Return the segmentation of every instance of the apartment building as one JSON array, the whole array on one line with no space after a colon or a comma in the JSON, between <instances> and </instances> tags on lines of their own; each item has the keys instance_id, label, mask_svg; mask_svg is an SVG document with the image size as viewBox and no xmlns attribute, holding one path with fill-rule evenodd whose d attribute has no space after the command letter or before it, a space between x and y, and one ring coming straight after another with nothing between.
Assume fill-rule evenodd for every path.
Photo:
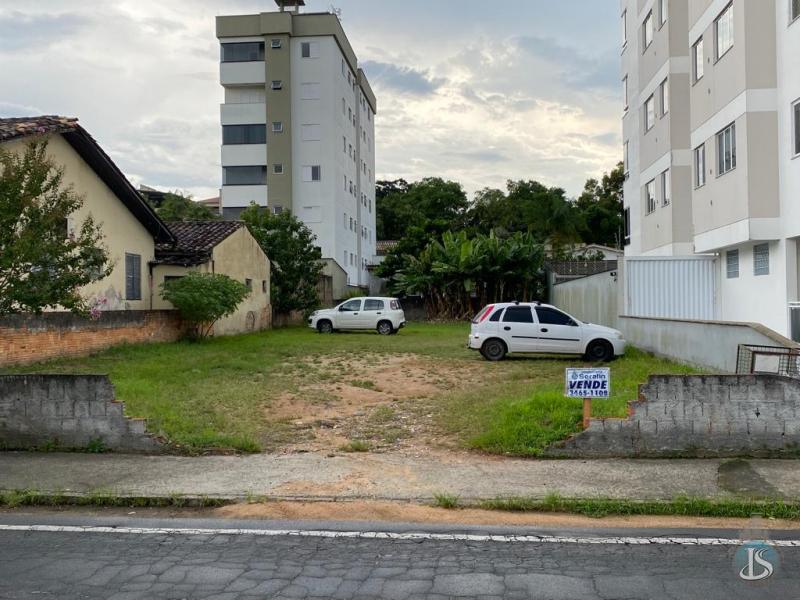
<instances>
[{"instance_id":1,"label":"apartment building","mask_svg":"<svg viewBox=\"0 0 800 600\"><path fill-rule=\"evenodd\" d=\"M624 185L626 225L626 257L676 258L676 262L711 265L705 276L698 268L686 273L686 277L709 277L708 315L720 320L757 322L800 341L800 317L798 285L798 239L800 235L800 0L622 0L622 83L626 99L622 121L627 178ZM628 286L625 293L639 295L676 293L642 279ZM698 281L686 281L683 296L692 295ZM671 317L668 301L664 313L645 315Z\"/></svg>"},{"instance_id":2,"label":"apartment building","mask_svg":"<svg viewBox=\"0 0 800 600\"><path fill-rule=\"evenodd\" d=\"M334 297L343 297L347 287L368 285L367 267L375 254L375 130L376 98L335 13L301 13L304 0L275 0L279 11L256 14L217 17L216 34L221 46L220 81L226 95L221 108L222 144L221 148L222 182L219 210L226 219L236 219L252 202L276 213L289 209L316 234L326 265L325 273L334 277Z\"/></svg>"}]
</instances>

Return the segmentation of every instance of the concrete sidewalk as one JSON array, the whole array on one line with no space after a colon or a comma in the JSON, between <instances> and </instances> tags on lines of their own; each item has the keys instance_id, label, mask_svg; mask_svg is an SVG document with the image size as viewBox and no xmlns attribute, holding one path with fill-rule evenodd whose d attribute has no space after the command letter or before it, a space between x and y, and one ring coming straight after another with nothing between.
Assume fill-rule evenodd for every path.
<instances>
[{"instance_id":1,"label":"concrete sidewalk","mask_svg":"<svg viewBox=\"0 0 800 600\"><path fill-rule=\"evenodd\" d=\"M438 493L456 494L465 500L509 496L542 497L554 491L568 498L672 499L679 495L709 498L724 498L734 496L800 498L800 461L796 460L528 460L493 458L469 454L424 458L414 458L390 454L326 455L308 454L193 457L0 452L0 490L32 490L43 492L78 494L97 492L128 496L204 495L222 498L241 498L251 495L294 499L367 498L405 500L428 500Z\"/></svg>"}]
</instances>

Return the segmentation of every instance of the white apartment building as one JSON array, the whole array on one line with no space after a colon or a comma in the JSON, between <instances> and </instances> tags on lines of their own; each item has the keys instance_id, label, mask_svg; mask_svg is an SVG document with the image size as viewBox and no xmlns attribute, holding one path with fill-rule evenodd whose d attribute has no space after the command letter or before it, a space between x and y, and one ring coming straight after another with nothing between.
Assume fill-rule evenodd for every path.
<instances>
[{"instance_id":1,"label":"white apartment building","mask_svg":"<svg viewBox=\"0 0 800 600\"><path fill-rule=\"evenodd\" d=\"M626 259L637 259L637 269L652 259L652 273L661 268L662 278L642 275L627 283L626 313L631 314L631 306L659 306L650 313L632 316L677 317L685 302L705 303L698 313L705 318L758 323L800 341L798 259L800 232L800 0L622 0L622 83L626 99L622 124L627 178L623 187L626 219Z\"/></svg>"},{"instance_id":2,"label":"white apartment building","mask_svg":"<svg viewBox=\"0 0 800 600\"><path fill-rule=\"evenodd\" d=\"M347 287L368 285L367 267L375 254L375 129L376 99L335 13L300 13L304 0L276 0L279 12L217 17L216 31L221 47L220 81L225 91L225 102L221 106L222 144L221 148L222 182L219 209L225 218L234 219L253 202L273 212L290 210L314 232L326 266L325 273L334 277L334 297L343 297Z\"/></svg>"}]
</instances>

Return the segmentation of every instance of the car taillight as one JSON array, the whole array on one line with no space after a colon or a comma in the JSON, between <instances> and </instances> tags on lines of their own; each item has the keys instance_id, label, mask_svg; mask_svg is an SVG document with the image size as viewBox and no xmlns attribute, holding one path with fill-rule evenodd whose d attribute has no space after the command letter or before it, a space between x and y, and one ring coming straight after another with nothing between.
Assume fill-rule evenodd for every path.
<instances>
[{"instance_id":1,"label":"car taillight","mask_svg":"<svg viewBox=\"0 0 800 600\"><path fill-rule=\"evenodd\" d=\"M473 323L479 324L486 320L493 311L495 305L489 305L473 319Z\"/></svg>"}]
</instances>

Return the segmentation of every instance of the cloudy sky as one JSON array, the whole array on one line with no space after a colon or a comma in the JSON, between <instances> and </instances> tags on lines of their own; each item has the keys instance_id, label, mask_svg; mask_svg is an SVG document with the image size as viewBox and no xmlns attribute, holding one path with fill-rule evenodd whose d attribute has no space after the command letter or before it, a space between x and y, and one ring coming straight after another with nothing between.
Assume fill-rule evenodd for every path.
<instances>
[{"instance_id":1,"label":"cloudy sky","mask_svg":"<svg viewBox=\"0 0 800 600\"><path fill-rule=\"evenodd\" d=\"M334 5L342 10L343 25L378 98L376 145L378 178L439 176L460 181L469 192L488 186L503 187L507 179L536 179L578 194L586 178L610 169L620 158L619 0L335 0ZM144 183L158 188L187 190L199 198L215 195L220 184L218 107L223 97L218 81L219 48L214 35L214 15L274 10L271 0L0 0L0 116L51 114L77 116L135 184ZM328 11L331 0L307 0L307 11Z\"/></svg>"}]
</instances>

